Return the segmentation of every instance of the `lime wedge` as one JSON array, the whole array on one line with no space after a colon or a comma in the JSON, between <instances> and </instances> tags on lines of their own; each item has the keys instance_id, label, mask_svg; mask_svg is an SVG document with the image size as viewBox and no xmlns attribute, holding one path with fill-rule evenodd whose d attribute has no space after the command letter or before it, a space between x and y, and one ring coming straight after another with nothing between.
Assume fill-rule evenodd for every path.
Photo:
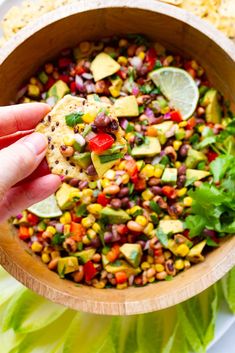
<instances>
[{"instance_id":1,"label":"lime wedge","mask_svg":"<svg viewBox=\"0 0 235 353\"><path fill-rule=\"evenodd\" d=\"M62 212L58 206L57 203L55 195L53 194L47 198L35 204L28 208L29 211L39 217L45 218L49 218L58 217L62 215Z\"/></svg>"},{"instance_id":2,"label":"lime wedge","mask_svg":"<svg viewBox=\"0 0 235 353\"><path fill-rule=\"evenodd\" d=\"M160 89L162 93L170 102L174 109L178 110L181 114L183 119L185 120L192 116L196 108L198 102L199 96L199 91L197 85L193 79L185 70L173 67L164 67L156 70L150 73L150 76L153 81Z\"/></svg>"}]
</instances>

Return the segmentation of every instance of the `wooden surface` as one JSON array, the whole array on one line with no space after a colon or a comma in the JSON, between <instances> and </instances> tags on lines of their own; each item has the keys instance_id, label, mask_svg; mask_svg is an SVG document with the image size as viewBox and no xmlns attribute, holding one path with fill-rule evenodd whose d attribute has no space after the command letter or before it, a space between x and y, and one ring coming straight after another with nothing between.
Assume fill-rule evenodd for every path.
<instances>
[{"instance_id":1,"label":"wooden surface","mask_svg":"<svg viewBox=\"0 0 235 353\"><path fill-rule=\"evenodd\" d=\"M232 42L204 22L181 10L152 0L148 0L148 4L145 0L126 1L122 0L119 6L116 1L106 0L95 0L91 2L81 0L77 6L73 5L46 15L35 24L17 34L0 53L0 104L7 104L12 101L18 88L42 63L56 55L62 48L75 45L82 39L93 39L107 35L131 32L147 34L151 39L160 41L170 49L197 59L207 69L210 79L226 96L232 98L235 87L235 48ZM208 255L206 261L177 276L173 281L157 283L141 288L130 288L120 291L113 289L100 290L86 286L76 287L73 283L66 280L62 280L54 273L48 270L46 266L33 256L24 251L22 245L13 235L10 226L6 223L0 226L0 262L11 274L28 287L47 298L75 309L101 314L124 315L142 313L162 309L183 301L200 292L221 278L235 263L235 237L231 237L225 244Z\"/></svg>"}]
</instances>

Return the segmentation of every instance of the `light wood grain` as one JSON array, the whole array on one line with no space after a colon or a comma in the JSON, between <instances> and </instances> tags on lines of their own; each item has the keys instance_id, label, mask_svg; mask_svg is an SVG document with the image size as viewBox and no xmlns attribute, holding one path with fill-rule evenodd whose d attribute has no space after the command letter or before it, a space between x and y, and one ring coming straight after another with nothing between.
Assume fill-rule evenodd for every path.
<instances>
[{"instance_id":1,"label":"light wood grain","mask_svg":"<svg viewBox=\"0 0 235 353\"><path fill-rule=\"evenodd\" d=\"M81 1L76 5L67 6L44 16L35 24L19 32L0 53L0 104L7 104L14 99L17 90L25 80L29 78L42 63L56 55L63 48L75 45L81 40L88 39L93 39L108 35L132 32L147 34L151 39L160 41L170 49L197 59L204 65L212 82L227 96L232 99L235 91L235 48L232 42L209 25L182 10L151 0L121 1L119 6L116 1L107 0ZM5 223L0 226L0 262L11 274L28 287L51 300L79 310L101 314L118 315L127 315L147 312L162 309L183 301L199 293L220 279L235 263L235 236L228 239L220 248L215 250L207 256L206 261L177 276L173 281L157 283L141 288L130 288L120 291L114 289L100 290L86 286L76 287L73 283L66 280L61 280L55 273L51 272L34 256L28 254L13 233L9 225Z\"/></svg>"}]
</instances>

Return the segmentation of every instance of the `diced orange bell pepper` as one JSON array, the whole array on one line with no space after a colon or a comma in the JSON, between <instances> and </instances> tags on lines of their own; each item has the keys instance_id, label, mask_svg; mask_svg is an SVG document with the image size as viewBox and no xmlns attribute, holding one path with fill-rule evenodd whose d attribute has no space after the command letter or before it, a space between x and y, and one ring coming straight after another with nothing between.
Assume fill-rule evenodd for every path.
<instances>
[{"instance_id":1,"label":"diced orange bell pepper","mask_svg":"<svg viewBox=\"0 0 235 353\"><path fill-rule=\"evenodd\" d=\"M114 262L119 256L120 252L119 248L120 248L118 244L115 244L107 254L106 256L109 262Z\"/></svg>"},{"instance_id":2,"label":"diced orange bell pepper","mask_svg":"<svg viewBox=\"0 0 235 353\"><path fill-rule=\"evenodd\" d=\"M153 126L149 126L147 129L146 134L148 136L155 137L159 134L158 133L157 129Z\"/></svg>"},{"instance_id":3,"label":"diced orange bell pepper","mask_svg":"<svg viewBox=\"0 0 235 353\"><path fill-rule=\"evenodd\" d=\"M126 272L122 271L117 272L115 273L115 277L117 284L122 284L126 282L128 278Z\"/></svg>"},{"instance_id":4,"label":"diced orange bell pepper","mask_svg":"<svg viewBox=\"0 0 235 353\"><path fill-rule=\"evenodd\" d=\"M28 227L21 225L19 228L19 237L21 240L25 240L30 238L29 231Z\"/></svg>"},{"instance_id":5,"label":"diced orange bell pepper","mask_svg":"<svg viewBox=\"0 0 235 353\"><path fill-rule=\"evenodd\" d=\"M82 240L82 238L86 233L85 228L80 224L75 222L71 222L71 228L70 230L73 235L72 234L71 238L78 242Z\"/></svg>"}]
</instances>

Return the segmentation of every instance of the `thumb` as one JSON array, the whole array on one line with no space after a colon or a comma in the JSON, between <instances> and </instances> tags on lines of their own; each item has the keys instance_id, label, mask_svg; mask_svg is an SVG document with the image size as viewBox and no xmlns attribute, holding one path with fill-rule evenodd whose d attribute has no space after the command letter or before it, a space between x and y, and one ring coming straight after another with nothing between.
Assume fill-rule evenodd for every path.
<instances>
[{"instance_id":1,"label":"thumb","mask_svg":"<svg viewBox=\"0 0 235 353\"><path fill-rule=\"evenodd\" d=\"M15 143L8 147L1 150L0 153L0 200L7 191L7 190L21 180L25 178L33 172L37 167L44 157L47 146L47 141L43 134L38 133L34 133L19 140Z\"/></svg>"}]
</instances>

